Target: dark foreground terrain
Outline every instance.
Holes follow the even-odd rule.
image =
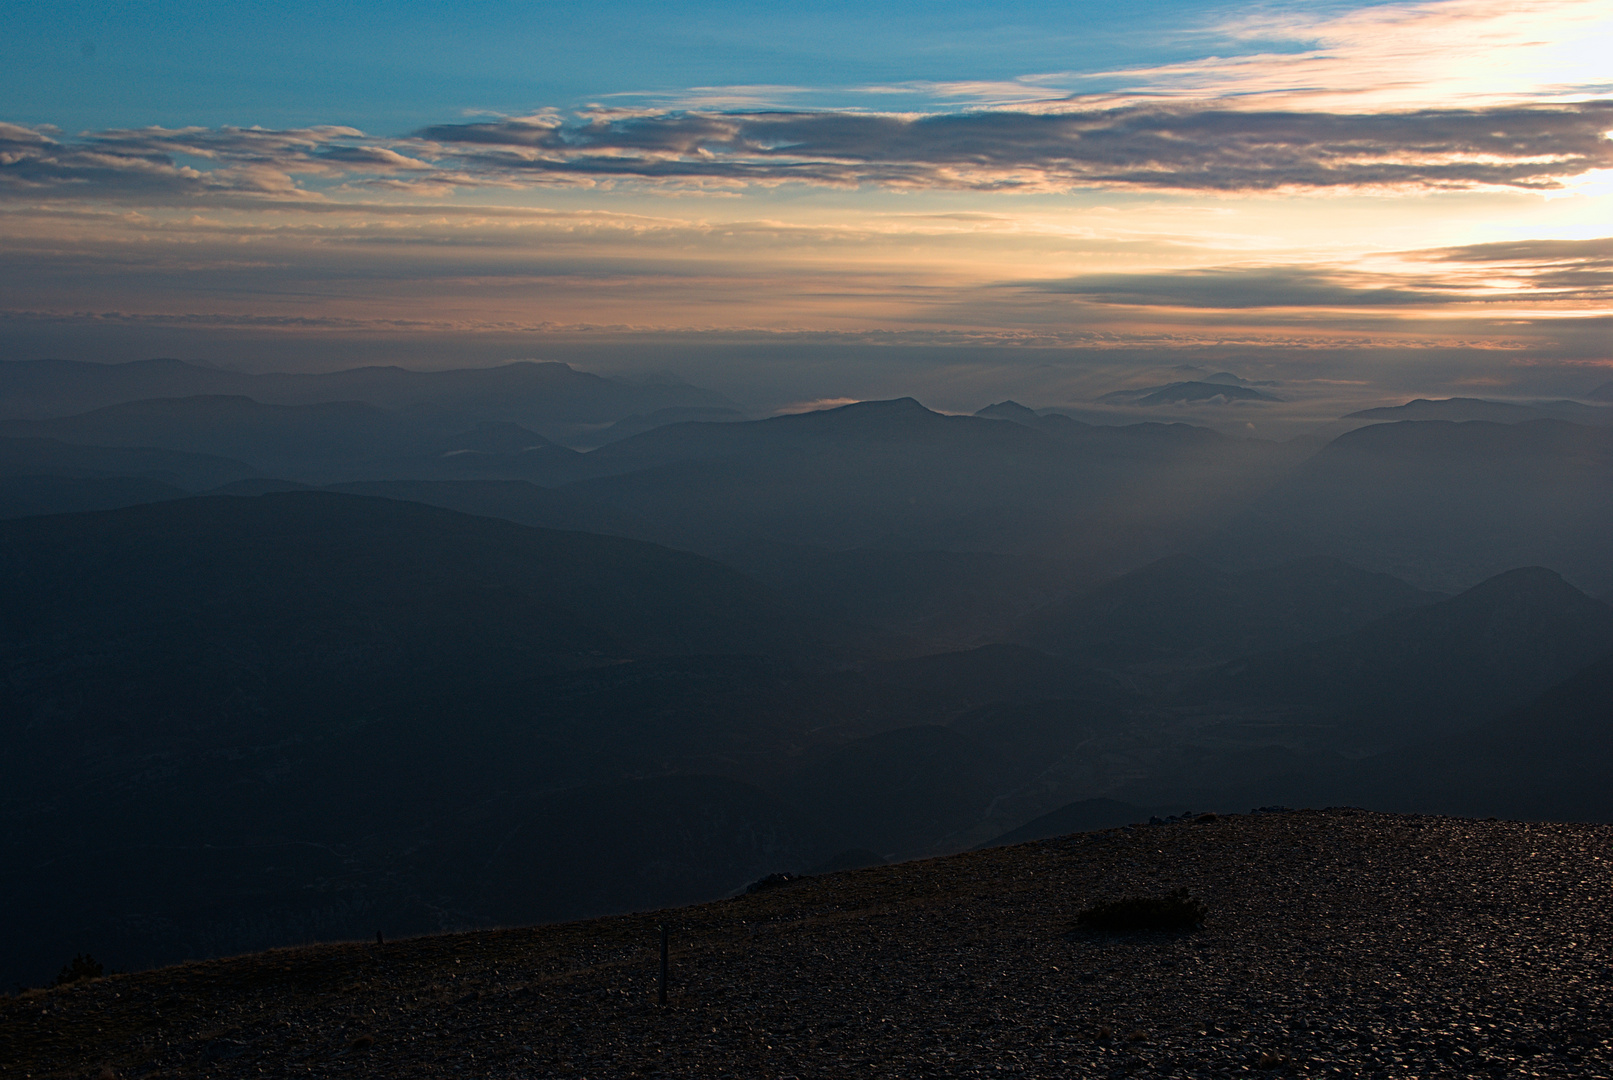
[[[802,880],[742,898],[664,912],[532,928],[282,950],[101,979],[0,1001],[0,1077],[292,1076],[1000,1076],[1466,1075],[1606,1076],[1613,1072],[1613,934],[1606,917],[1613,856],[1613,827],[1464,820],[1332,810],[1252,814],[1128,828]],[[1072,917],[1093,901],[1186,887],[1210,907],[1200,933],[1077,931]],[[670,1003],[655,1004],[656,926],[672,931]]]

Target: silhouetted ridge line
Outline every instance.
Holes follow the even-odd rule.
[[[1204,678],[1192,691],[1194,697],[1282,703],[1355,722],[1368,742],[1408,742],[1424,736],[1454,736],[1528,700],[1613,649],[1613,609],[1571,587],[1554,571],[1530,566],[1499,575],[1451,599],[1389,615],[1353,633],[1319,643],[1235,661]]]
[[[1163,661],[1204,664],[1272,649],[1293,641],[1319,640],[1352,630],[1392,611],[1426,604],[1438,598],[1385,574],[1373,574],[1336,559],[1315,556],[1272,568],[1234,573],[1222,571],[1188,555],[1174,555],[1149,564],[1085,594],[1068,599],[1030,617],[1016,632],[1016,639],[1050,652],[1107,664],[1134,664]]]

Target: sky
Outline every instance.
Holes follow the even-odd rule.
[[[955,412],[1011,397],[1035,407],[1087,407],[1103,393],[1225,370],[1272,385],[1276,402],[1221,406],[1212,421],[1244,431],[1417,396],[1579,397],[1613,375],[1613,0],[1437,0],[1427,3],[799,3],[787,6],[723,3],[9,3],[0,9],[0,357],[116,361],[161,355],[255,370],[327,370],[377,362],[434,368],[550,358],[629,378],[674,374],[722,390],[758,413],[815,402],[908,394]]]

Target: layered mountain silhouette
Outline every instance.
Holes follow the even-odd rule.
[[[1416,399],[1399,406],[1373,408],[1347,414],[1343,419],[1374,421],[1444,420],[1449,421],[1487,421],[1501,423],[1515,423],[1531,420],[1556,418],[1589,425],[1613,424],[1613,409],[1566,400],[1532,402],[1528,403],[1504,402],[1470,398],[1453,398],[1437,400]]]
[[[1248,513],[1230,522],[1222,542],[1210,549],[1215,561],[1235,564],[1243,552],[1256,551],[1262,561],[1308,554],[1329,554],[1370,570],[1389,573],[1420,587],[1453,592],[1520,565],[1549,566],[1595,594],[1613,585],[1613,444],[1613,430],[1550,419],[1517,423],[1416,421],[1368,425],[1338,437],[1258,501]]]
[[[710,422],[732,422],[746,420],[747,416],[738,409],[718,406],[673,406],[656,410],[650,413],[626,416],[600,431],[591,441],[599,445],[615,441],[674,423],[705,421]]]
[[[1330,557],[1313,557],[1273,568],[1234,573],[1220,570],[1190,556],[1178,555],[1154,562],[1087,593],[1059,602],[1035,614],[1017,629],[1015,638],[1042,650],[1098,664],[1115,665],[1155,664],[1202,665],[1275,649],[1294,642],[1317,641],[1353,631],[1389,613],[1435,602],[1441,595],[1416,589],[1389,575],[1367,572]]]
[[[780,788],[782,796],[825,827],[837,847],[865,846],[885,856],[924,854],[928,845],[962,835],[979,822],[1008,777],[1009,767],[983,743],[946,726],[928,725],[903,728],[865,737],[835,749],[797,771]]]
[[[102,478],[47,476],[0,476],[0,519],[112,509],[185,497],[191,493],[171,484],[149,478],[121,476]]]
[[[559,475],[579,455],[511,422],[483,421],[460,433],[358,402],[335,402],[306,405],[267,405],[245,397],[216,395],[146,400],[110,406],[79,415],[40,420],[6,422],[0,429],[14,436],[44,437],[75,444],[110,447],[150,447],[243,460],[265,474],[310,481],[404,475]]]
[[[535,527],[617,536],[653,541],[659,539],[659,529],[652,523],[562,490],[545,487],[522,480],[399,480],[391,481],[366,481],[329,485],[323,489],[340,493],[393,499],[435,506],[468,514],[501,519]]]
[[[1608,762],[1613,762],[1613,653],[1573,674],[1529,703],[1456,736],[1433,740],[1364,763],[1352,779],[1355,796],[1386,806],[1414,806],[1426,811],[1524,820],[1613,821],[1613,789]]]
[[[1235,661],[1202,678],[1188,693],[1195,698],[1284,706],[1350,725],[1350,738],[1365,746],[1409,742],[1421,737],[1455,737],[1531,699],[1613,649],[1613,609],[1575,589],[1554,572],[1539,568],[1525,568],[1502,574],[1450,599],[1389,615],[1341,637]]]
[[[757,540],[842,550],[859,548],[979,551],[1088,562],[1095,571],[1143,551],[1180,545],[1181,537],[1234,513],[1292,464],[1292,451],[1277,444],[1228,439],[1206,429],[1162,424],[1078,428],[1079,437],[1055,436],[1013,422],[936,414],[910,398],[742,423],[677,423],[602,447],[585,456],[583,467],[594,475],[566,486],[568,491],[659,523],[689,549],[718,555]]]
[[[1014,401],[1009,400],[985,407],[975,412],[975,416],[988,419],[1005,420],[1052,434],[1073,434],[1079,429],[1090,425],[1059,412],[1049,410],[1035,411]]]
[[[138,479],[158,482],[190,492],[199,492],[258,475],[257,470],[243,462],[213,455],[159,449],[145,446],[131,447],[82,446],[52,438],[0,437],[0,477],[59,477],[67,479]]]
[[[1097,398],[1100,403],[1139,406],[1158,406],[1221,400],[1229,404],[1245,402],[1278,402],[1281,398],[1251,385],[1212,381],[1185,381],[1156,386],[1114,391]]]
[[[792,719],[787,707],[725,714],[708,669],[680,714],[653,657],[730,666],[727,685],[751,703],[770,692],[790,699],[791,661],[821,655],[809,629],[747,577],[699,557],[621,538],[541,530],[400,501],[315,492],[185,499],[107,511],[0,522],[0,843],[10,864],[54,868],[11,878],[9,910],[36,913],[28,934],[8,949],[55,949],[91,923],[165,958],[181,947],[235,949],[250,941],[350,933],[369,905],[388,905],[416,929],[490,919],[489,908],[406,853],[423,845],[458,850],[475,825],[454,823],[500,792],[518,800],[665,767],[667,746],[685,761],[706,747],[732,748]],[[603,678],[643,696],[647,710],[588,691]],[[654,717],[698,716],[701,709],[722,721],[656,732]],[[173,924],[115,928],[154,910]],[[801,706],[821,728],[828,709]],[[697,866],[680,880],[716,881]]]
[[[627,382],[577,371],[562,363],[516,362],[488,368],[418,371],[394,367],[368,367],[321,374],[243,373],[164,359],[115,364],[55,360],[0,362],[0,419],[40,419],[77,414],[107,406],[151,399],[214,395],[241,396],[270,405],[303,405],[356,401],[456,429],[478,421],[505,421],[527,426],[559,441],[583,438],[623,418],[675,407],[730,408],[733,403],[713,392],[665,378],[650,382]]]
[[[193,641],[164,643],[181,656],[203,647],[309,665],[340,667],[339,657],[445,665],[480,654],[616,659],[695,652],[795,653],[806,641],[785,610],[748,578],[697,556],[615,537],[535,529],[401,501],[319,492],[292,492],[249,498],[214,497],[165,502],[98,514],[25,519],[3,525],[8,622],[13,646],[114,632],[136,649],[152,631],[188,635]],[[458,642],[443,630],[462,625],[470,636]]]
[[[770,873],[922,856],[1194,808],[1351,803],[1414,810],[1613,817],[1605,733],[1613,610],[1588,596],[1613,589],[1613,428],[1517,413],[1506,402],[1411,402],[1326,444],[1235,439],[1185,424],[1090,424],[1004,400],[970,416],[940,415],[909,398],[747,421],[723,399],[671,381],[637,385],[538,363],[442,374],[378,368],[316,376],[254,376],[171,362],[100,365],[0,363],[0,716],[0,859],[21,870],[0,881],[0,976],[38,980],[86,949],[121,967],[302,941],[583,916],[722,896]],[[1196,387],[1266,393],[1230,373],[1171,371]]]
[[[1066,564],[1037,557],[991,553],[860,548],[844,551],[756,539],[716,557],[754,577],[786,599],[796,609],[836,621],[860,623],[938,647],[967,645],[999,637],[1020,619],[1068,589],[1073,572]]]

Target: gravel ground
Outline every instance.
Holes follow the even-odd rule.
[[[753,896],[671,911],[552,926],[284,950],[120,976],[0,1000],[0,1077],[633,1077],[1077,1076],[1194,1077],[1303,1074],[1361,1077],[1498,1076],[1613,1077],[1613,932],[1608,923],[1613,827],[1476,821],[1331,810],[1242,815],[1116,830],[797,881]],[[1201,932],[1116,934],[1074,930],[1072,917],[1090,902],[1185,887],[1210,907]],[[672,935],[670,1001],[656,1005],[657,929],[664,921]]]

